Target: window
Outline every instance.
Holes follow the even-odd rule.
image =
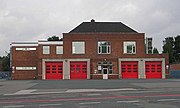
[[[85,42],[72,42],[72,54],[85,54]]]
[[[124,42],[124,54],[135,54],[136,52],[136,42],[130,41],[132,42]]]
[[[50,54],[50,46],[43,46],[43,54]]]
[[[99,41],[98,44],[98,54],[110,54],[110,42],[104,41]]]
[[[109,74],[112,74],[113,72],[113,68],[111,64],[109,67]]]
[[[63,54],[63,46],[56,46],[56,54]]]
[[[98,66],[98,74],[101,74],[102,73],[101,69],[102,71],[102,67],[100,66]]]

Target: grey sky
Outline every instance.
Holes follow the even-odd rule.
[[[158,48],[158,50],[162,51],[162,40],[166,37],[171,36],[175,36],[180,34],[180,10],[179,3],[180,5],[180,0],[0,0],[0,55],[5,55],[5,51],[9,51],[10,43],[16,41],[35,41],[48,38],[48,36],[56,35],[62,37],[62,33],[68,32],[81,23],[85,21],[89,21],[94,18],[97,21],[112,21],[123,22],[137,31],[145,33],[147,37],[153,37],[154,46]]]

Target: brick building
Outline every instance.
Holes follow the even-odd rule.
[[[12,54],[12,79],[118,79],[133,78],[137,79],[156,78],[166,78],[168,75],[168,69],[166,68],[168,64],[168,54],[146,54],[145,41],[145,33],[139,33],[120,22],[95,22],[95,20],[91,20],[91,22],[84,22],[72,30],[68,33],[63,33],[63,41],[49,41],[27,42],[11,42]]]

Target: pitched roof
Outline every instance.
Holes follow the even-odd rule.
[[[94,22],[96,21],[92,19],[91,22],[84,22],[82,23],[78,26],[69,32],[70,33],[85,33],[100,32],[112,32],[127,33],[138,33],[138,32],[129,27],[124,24],[120,22]]]

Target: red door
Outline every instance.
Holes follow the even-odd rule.
[[[62,79],[63,75],[63,62],[48,62],[44,63],[46,64],[46,79]]]
[[[122,61],[121,64],[121,68],[122,78],[136,78],[137,80],[138,76],[138,62],[136,61]]]
[[[70,62],[70,79],[87,79],[87,62]]]
[[[147,61],[146,63],[145,61],[145,66],[146,78],[162,78],[162,62],[160,61]]]

